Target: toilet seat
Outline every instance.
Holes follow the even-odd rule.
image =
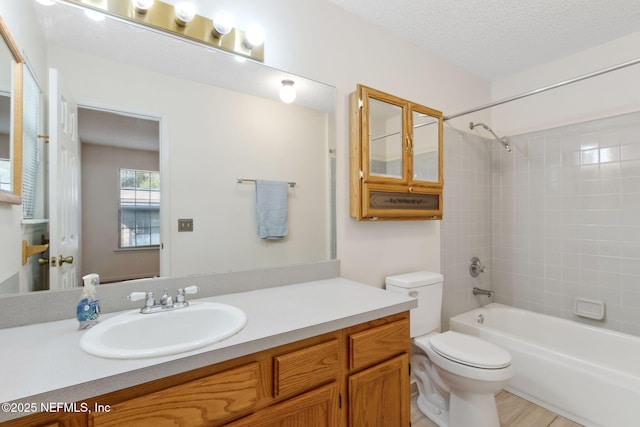
[[[433,334],[428,336],[416,338],[416,340],[420,340],[421,348],[426,344],[430,349],[442,357],[453,362],[479,369],[502,369],[511,365],[511,356],[507,351],[493,344],[480,339],[476,337],[452,331],[448,331],[441,334]]]

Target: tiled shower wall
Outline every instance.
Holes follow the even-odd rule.
[[[514,151],[510,154],[494,141],[491,145],[493,178],[492,224],[493,232],[492,286],[496,294],[496,301],[530,310],[580,321],[640,336],[640,112],[625,115],[510,137]],[[602,321],[578,318],[572,313],[576,297],[603,301],[606,305],[606,318]],[[451,223],[446,224],[446,241],[443,245],[448,264],[449,254],[459,254],[458,239],[460,232],[472,231],[471,225],[457,212]],[[475,196],[477,183],[459,191],[456,176],[459,172],[454,171],[453,188],[449,186],[451,177],[447,175],[445,195],[454,191],[452,207],[462,206],[457,197]],[[466,154],[453,161],[455,169],[468,158]],[[445,215],[454,214],[445,200]],[[474,179],[461,177],[462,182]]]
[[[470,310],[490,301],[484,296],[473,296],[471,289],[475,286],[490,289],[492,281],[492,193],[491,149],[488,141],[480,137],[445,126],[444,135],[444,185],[443,200],[444,211],[441,226],[441,270],[445,279],[444,287],[442,321],[443,330],[448,329],[448,319],[452,316]],[[472,278],[469,273],[470,259],[476,255],[487,268],[485,272],[476,278]]]

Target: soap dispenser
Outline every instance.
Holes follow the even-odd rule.
[[[97,299],[96,287],[99,283],[99,275],[94,273],[83,276],[84,286],[83,291],[77,306],[77,317],[79,324],[79,329],[86,329],[91,327],[98,323],[98,318],[100,310],[98,297]]]

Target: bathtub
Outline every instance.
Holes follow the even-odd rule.
[[[506,389],[511,392],[585,426],[634,427],[640,426],[640,338],[567,320],[494,303],[450,318],[450,329],[479,337],[502,347],[511,353],[515,374]]]

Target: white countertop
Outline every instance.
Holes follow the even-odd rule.
[[[40,402],[73,402],[245,355],[411,309],[418,305],[414,299],[345,279],[330,279],[200,299],[197,301],[213,301],[233,305],[243,310],[248,316],[247,325],[237,334],[225,340],[206,347],[177,355],[135,360],[120,360],[100,358],[85,353],[78,344],[83,332],[78,330],[76,318],[0,330],[0,365],[3,369],[0,393],[0,402],[36,403],[39,407]],[[6,413],[0,410],[0,422],[28,414],[23,413]],[[118,313],[102,316],[103,320]]]

